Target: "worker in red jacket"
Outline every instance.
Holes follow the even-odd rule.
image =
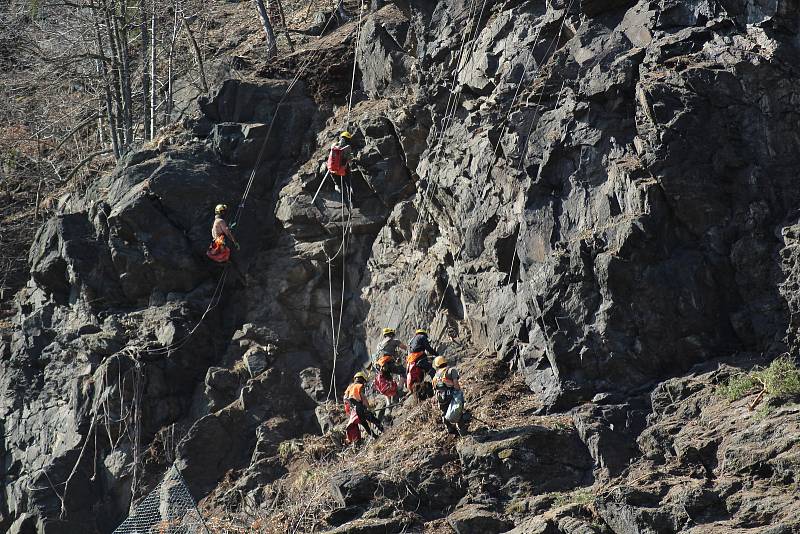
[[[329,155],[327,165],[328,171],[333,175],[341,177],[347,175],[349,163],[352,159],[352,148],[351,146],[352,134],[347,131],[343,131],[340,135],[338,141],[332,144]]]

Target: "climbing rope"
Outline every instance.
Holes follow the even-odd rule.
[[[511,262],[504,286],[509,286],[514,270],[515,261],[518,257],[520,238],[523,232],[519,227],[512,254]],[[493,327],[489,335],[488,343],[481,354],[491,351],[495,345],[496,341],[495,337],[500,320],[499,314],[495,320]],[[538,319],[543,319],[543,313],[540,308],[535,296],[533,302]],[[558,108],[562,92],[565,86],[566,80],[564,80],[557,97],[554,109]],[[541,327],[546,342],[549,346],[550,341],[542,321]],[[524,151],[520,157],[520,167],[524,159]],[[533,127],[533,120],[528,135],[529,137]],[[581,161],[580,160],[578,170],[580,167]],[[524,220],[521,216],[520,220]]]
[[[510,124],[509,119],[520,93],[532,59],[535,66],[534,79],[539,74],[542,64],[560,40],[565,22],[574,0],[570,0],[570,4],[565,11],[559,29],[544,54],[542,62],[536,63],[534,54],[534,50],[540,36],[542,25],[538,27],[523,63],[524,67],[506,114],[505,123],[497,144],[494,149],[493,160],[487,172],[490,173],[497,159],[502,139]],[[445,133],[455,115],[461,94],[461,88],[454,90],[458,75],[460,71],[463,46],[466,41],[462,41],[458,64],[455,70],[449,98],[437,144],[438,155],[441,155]],[[438,189],[438,183],[428,183],[422,193],[422,197],[419,206],[417,218],[412,228],[412,249],[416,248],[421,234],[419,227],[423,216],[426,202],[434,197]],[[471,31],[467,33],[473,37],[472,46],[465,57],[464,67],[474,51],[477,41],[477,31],[485,6],[485,1]],[[399,301],[395,301],[390,311],[388,324],[392,326]],[[444,301],[444,293],[436,313],[438,314]],[[405,309],[410,305],[411,297],[406,304]],[[450,284],[449,276],[445,293]],[[402,276],[400,283],[404,283]],[[463,248],[459,255],[463,254]],[[473,10],[471,5],[470,14]]]
[[[530,60],[533,59],[535,64],[534,50],[539,38],[542,26],[540,24],[532,40],[532,46],[528,50],[525,60],[523,62],[523,72],[518,83],[507,112],[505,124],[500,136],[498,136],[501,141],[508,128],[510,116],[518,97],[530,64]],[[450,286],[450,278],[448,275],[447,283],[434,316],[435,318],[441,310],[445,299],[446,293]],[[499,140],[493,155],[493,163],[487,172],[491,172],[494,162],[496,162],[500,145]],[[446,325],[443,325],[438,337],[439,339],[443,335]],[[430,196],[434,196],[439,185],[434,185],[434,189]],[[422,213],[420,210],[417,221],[418,223]],[[556,37],[556,41],[560,37],[561,29]],[[446,127],[442,131],[442,136],[441,143]],[[456,113],[454,108],[451,118]],[[550,48],[544,53],[546,57]],[[459,257],[463,252],[463,248],[459,253]],[[450,100],[447,102],[449,107]],[[454,84],[456,79],[454,76]],[[457,256],[456,260],[460,259]]]
[[[525,159],[525,155],[531,134],[540,117],[539,112],[544,93],[544,85],[543,83],[537,102],[533,118],[532,119],[520,153],[520,158],[517,170],[520,171]],[[504,286],[509,285],[513,274],[514,265],[518,255],[518,248],[523,230],[519,227],[516,237],[509,270]],[[495,345],[496,341],[495,337],[500,320],[500,316],[498,315],[490,332],[488,332],[489,336],[488,343],[481,354],[491,351]],[[556,40],[560,38],[567,17],[572,6],[573,0],[571,0],[567,8],[556,36]],[[566,78],[565,78],[557,95],[556,101],[553,109],[558,109],[562,94],[566,84]],[[535,296],[533,300],[538,319],[542,319],[543,315]],[[546,343],[550,344],[549,338],[542,322],[541,327]],[[579,169],[582,162],[578,161]],[[525,220],[521,216],[519,220]]]
[[[431,161],[436,161],[437,157],[441,155],[445,134],[457,112],[462,92],[462,86],[456,87],[459,74],[466,67],[476,48],[480,25],[487,1],[483,0],[480,10],[472,25],[470,30],[462,41],[449,92],[449,97],[438,138],[435,144],[435,158]],[[432,182],[428,181],[422,192],[416,221],[412,227],[412,249],[417,247],[420,234],[419,227],[424,211],[424,207],[427,201],[432,198],[438,188],[438,184],[433,185],[433,191],[430,190]],[[464,46],[470,39],[472,44],[465,56],[464,52]],[[477,4],[473,2],[470,8],[470,20]],[[390,325],[392,321],[390,316]]]
[[[438,134],[435,130],[431,133],[438,138],[434,146],[441,148],[445,133],[456,113],[461,95],[461,87],[456,88],[459,74],[466,66],[475,51],[480,23],[486,8],[486,0],[483,0],[476,18],[477,0],[471,0],[467,20],[472,22],[469,26],[469,30],[461,35],[461,40],[456,56],[456,62],[453,71],[453,78],[448,91],[448,98]],[[417,218],[412,227],[412,248],[416,248],[420,234],[419,227],[425,203],[433,195],[427,195],[431,184],[428,182],[421,195]],[[398,309],[399,299],[394,301],[390,310],[387,322],[388,327],[394,324],[394,314]],[[401,276],[401,284],[409,281],[410,273],[404,272]],[[469,41],[471,45],[465,55]],[[440,309],[444,300],[443,298],[440,302]],[[410,303],[410,299],[406,304],[406,309]]]
[[[493,161],[488,170],[490,173],[497,160],[500,146],[502,139],[510,124],[508,120],[518,97],[527,71],[527,61],[526,66],[509,107],[506,123],[495,147]],[[538,98],[535,112],[525,137],[517,171],[521,170],[531,133],[533,129],[538,122],[539,112],[544,93],[544,84]],[[571,9],[573,0],[571,0],[566,9],[557,33],[543,56],[543,60],[549,55],[561,37],[565,23]],[[504,286],[508,285],[512,278],[516,261],[518,257],[520,238],[522,234],[522,229],[518,229],[509,269]],[[533,303],[535,312],[541,323],[540,325],[547,345],[546,351],[551,351],[551,343],[543,321],[543,313],[540,308],[538,301],[534,296]],[[488,343],[481,354],[485,353],[493,348],[496,342],[495,338],[501,317],[498,315],[489,334]],[[553,109],[558,108],[566,82],[564,78]],[[542,63],[540,62],[535,72],[534,79],[540,72]],[[534,47],[538,37],[538,31],[537,36],[534,40]]]
[[[238,224],[242,215],[248,197],[262,161],[271,134],[279,113],[288,96],[307,69],[317,58],[322,52],[321,48],[310,54],[297,70],[276,106],[275,111],[259,151],[256,162],[250,175],[232,222],[232,226]],[[210,312],[215,309],[221,300],[222,292],[226,282],[230,265],[226,264],[213,292],[208,305],[198,321],[183,338],[164,347],[152,348],[137,347],[138,352],[153,355],[165,355],[180,349],[188,343]],[[318,37],[319,39],[324,34],[328,27],[335,18],[335,12],[328,19]]]
[[[498,139],[498,143],[495,147],[492,164],[487,171],[487,176],[491,171],[498,158],[498,154],[502,139],[508,130],[510,124],[509,119],[520,93],[532,59],[536,67],[534,77],[537,76],[541,69],[541,62],[537,63],[535,61],[534,50],[539,38],[542,26],[540,24],[532,40],[532,45],[529,49],[523,62],[523,71],[518,82],[507,111],[504,126]],[[448,275],[447,283],[434,316],[438,315],[442,308],[446,294],[451,282],[450,278]],[[516,252],[512,258],[512,261],[506,281],[506,286],[509,282],[513,273],[514,263],[517,255]],[[553,42],[555,44],[560,37],[563,28],[563,19],[562,25]],[[441,330],[437,338],[438,343],[446,328],[446,324],[443,324]],[[547,57],[552,46],[552,44],[545,52],[543,59]],[[463,253],[462,248],[454,261],[458,261]],[[537,106],[541,103],[541,93]],[[530,130],[526,138],[526,142],[530,135]],[[437,192],[435,188],[431,196]],[[519,233],[516,239],[519,240]],[[525,158],[521,158],[521,162]]]
[[[327,397],[329,401],[332,392],[337,403],[338,401],[338,392],[336,386],[336,369],[343,317],[347,274],[347,241],[348,235],[351,230],[352,216],[352,187],[350,183],[345,184],[345,177],[342,175],[340,188],[341,198],[341,220],[344,225],[345,191],[347,187],[349,201],[347,206],[348,212],[347,222],[342,231],[342,243],[333,258],[327,258],[328,270],[329,299],[332,333],[332,348],[333,356],[330,385]],[[355,78],[361,43],[362,24],[364,8],[364,0],[360,1],[359,14],[354,51],[353,65],[345,128],[349,128],[355,85]],[[333,302],[332,262],[341,251],[342,258],[342,278],[338,327],[335,324]]]
[[[487,1],[483,0],[478,16],[474,18],[477,6],[477,0],[471,0],[467,20],[471,21],[470,28],[467,32],[463,33],[458,51],[456,55],[456,62],[453,72],[453,78],[448,91],[449,95],[441,125],[440,131],[436,134],[437,138],[435,145],[439,151],[447,129],[458,108],[461,92],[461,88],[456,89],[458,77],[462,69],[467,65],[476,45],[480,24]],[[412,228],[412,249],[416,248],[420,234],[419,227],[425,203],[433,196],[428,194],[431,182],[428,182],[421,194],[418,210],[418,215]],[[391,327],[394,323],[394,316],[399,304],[399,298],[392,303],[386,324]],[[410,271],[406,270],[412,265],[408,262],[401,273],[399,285],[410,281]],[[465,55],[466,45],[471,41],[469,50]],[[405,307],[407,309],[413,297],[410,297]]]
[[[343,313],[346,278],[346,263],[345,265],[347,237],[351,232],[352,216],[352,188],[348,187],[349,201],[349,206],[347,220],[343,227],[343,238],[339,248],[333,256],[326,255],[326,261],[328,265],[329,297],[332,338],[332,350],[333,362],[331,378],[327,399],[330,400],[332,393],[338,402],[338,394],[336,393],[335,376],[335,371],[337,360],[339,343],[341,336],[341,329]],[[342,256],[342,267],[343,269],[338,328],[335,325],[335,321],[333,301],[332,267],[333,261],[341,254]],[[341,219],[344,223],[344,203],[342,203]]]
[[[360,46],[362,27],[362,21],[364,9],[364,0],[361,0],[359,11],[359,17],[356,34],[356,41],[355,45],[353,65],[349,98],[348,103],[347,118],[345,124],[349,127],[352,108],[353,99],[355,84],[356,70]]]
[[[523,62],[523,72],[518,82],[507,112],[503,128],[499,137],[497,145],[495,146],[492,163],[487,171],[487,177],[496,163],[502,138],[508,130],[510,117],[521,91],[531,61],[531,59],[536,67],[534,74],[534,80],[538,75],[544,61],[557,44],[563,31],[565,21],[574,0],[571,0],[569,5],[566,10],[558,31],[548,47],[544,53],[542,62],[536,63],[534,55],[534,50],[539,38],[542,26],[540,25],[537,30],[532,41],[532,46],[528,49],[525,60]],[[433,190],[429,196],[433,196],[438,190],[438,183],[433,183]],[[438,144],[443,143],[443,134]],[[418,222],[422,214],[422,210],[418,215]],[[541,102],[541,94],[537,105]],[[454,116],[454,111],[450,119]]]
[[[485,3],[485,1],[481,9],[481,15],[473,23],[472,21],[477,5],[477,0],[471,0],[467,20],[472,22],[469,26],[469,30],[462,34],[459,49],[456,55],[456,64],[453,73],[453,79],[448,90],[448,100],[442,122],[442,126],[438,134],[433,130],[434,136],[442,134],[446,129],[446,121],[450,112],[455,110],[457,106],[456,98],[456,94],[460,95],[460,90],[456,89],[457,80],[461,70],[466,64],[469,58],[464,56],[465,44],[477,36],[477,30]],[[440,135],[438,143],[443,139]],[[462,67],[462,60],[464,60],[464,64]]]

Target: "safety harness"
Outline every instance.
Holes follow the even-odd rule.
[[[218,263],[224,263],[229,260],[231,251],[227,246],[224,235],[220,235],[210,244],[206,252],[208,258]]]
[[[454,381],[447,376],[448,367],[443,367],[438,370],[432,380],[433,386],[438,390],[452,390],[455,386]]]

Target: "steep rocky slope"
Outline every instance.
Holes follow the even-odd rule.
[[[798,197],[798,7],[795,3],[694,0],[409,1],[372,6],[355,47],[358,18],[259,71],[259,78],[224,81],[155,147],[144,147],[81,195],[61,198],[58,213],[40,229],[30,254],[31,280],[17,298],[16,329],[0,345],[3,480],[0,527],[14,533],[110,532],[174,460],[205,510],[247,531],[253,516],[273,531],[397,532],[401,531],[516,532],[793,532],[800,527],[797,481],[800,411],[790,398],[762,417],[714,393],[733,365],[746,367],[796,349]],[[462,370],[473,420],[470,437],[443,437],[430,405],[408,403],[390,411],[391,430],[358,452],[339,452],[335,433],[310,438],[337,425],[332,406],[352,373],[366,362],[382,325],[396,326],[403,339],[423,324]],[[235,207],[252,176],[252,186],[241,208],[236,272],[215,270],[204,260],[212,207],[221,200]],[[327,145],[344,126],[356,132],[357,164],[344,184],[320,183]],[[352,110],[348,101],[354,55],[358,65]]]

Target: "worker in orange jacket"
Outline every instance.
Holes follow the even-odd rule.
[[[368,400],[366,394],[366,384],[367,378],[364,372],[359,371],[354,376],[353,381],[346,389],[344,395],[345,411],[350,417],[347,430],[348,440],[352,442],[360,439],[360,432],[358,432],[357,424],[363,426],[367,433],[371,436],[375,437],[376,435],[368,423],[371,423],[377,427],[379,431],[383,432],[383,428],[382,424],[369,409]],[[354,413],[356,417],[352,417]]]

